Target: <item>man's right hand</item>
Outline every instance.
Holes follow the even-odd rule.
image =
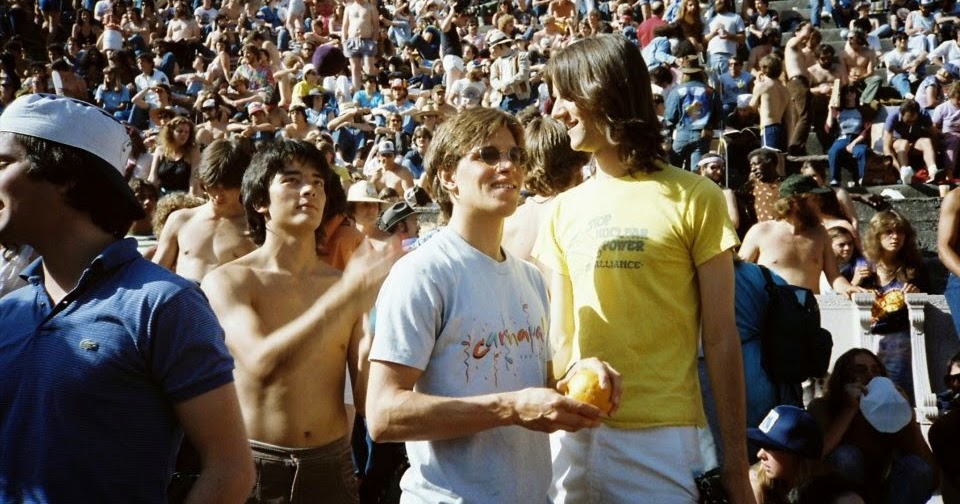
[[[561,430],[573,432],[586,428],[599,427],[602,411],[595,406],[569,398],[550,388],[527,388],[510,394],[510,405],[514,413],[514,423],[527,429],[549,433]]]

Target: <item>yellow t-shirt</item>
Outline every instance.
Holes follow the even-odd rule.
[[[673,425],[703,425],[704,419],[697,374],[697,350],[700,320],[700,303],[696,267],[738,243],[720,188],[707,178],[663,164],[663,170],[649,174],[640,173],[616,179],[592,179],[558,197],[552,217],[539,236],[533,255],[548,267],[569,277],[572,285],[574,328],[572,341],[552,342],[555,372],[561,376],[572,362],[589,356],[607,361],[622,374],[624,387],[619,411],[607,423],[615,427],[631,428]],[[569,363],[556,360],[569,354]]]

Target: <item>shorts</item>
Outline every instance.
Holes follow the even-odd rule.
[[[360,57],[369,57],[377,55],[377,44],[374,39],[360,38],[350,38],[344,43],[343,54],[349,58]]]
[[[549,499],[556,504],[574,504],[588,502],[601,502],[609,504],[632,504],[638,502],[637,496],[643,496],[643,502],[654,502],[658,504],[697,504],[699,494],[693,476],[703,471],[697,428],[693,426],[677,426],[636,429],[618,429],[602,425],[593,429],[584,429],[577,432],[557,432],[550,435],[551,453],[554,479],[549,492]]]
[[[256,483],[246,503],[251,504],[274,502],[305,503],[359,504],[358,488],[348,439],[344,437],[321,447],[297,449],[277,446],[250,440],[256,471]]]
[[[462,57],[456,55],[448,54],[443,57],[442,61],[444,70],[447,71],[454,69],[457,69],[461,71],[465,70],[465,68]]]

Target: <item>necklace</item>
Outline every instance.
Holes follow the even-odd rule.
[[[895,268],[891,268],[886,266],[881,263],[877,263],[877,268],[878,272],[881,272],[887,275],[892,276],[901,270],[902,266],[898,266]]]

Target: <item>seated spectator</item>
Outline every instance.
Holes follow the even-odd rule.
[[[829,149],[830,187],[839,187],[841,182],[840,166],[849,165],[849,160],[856,159],[857,170],[853,180],[857,185],[862,185],[866,171],[868,157],[870,150],[870,131],[872,123],[864,119],[859,107],[857,89],[851,86],[845,86],[841,89],[840,104],[831,107],[829,117],[824,129],[828,131],[834,130],[838,136]]]
[[[404,155],[400,165],[409,170],[415,181],[420,181],[425,171],[424,160],[426,153],[433,136],[432,131],[424,126],[418,126],[414,131],[412,148]]]
[[[913,155],[917,154],[921,155],[929,176],[934,179],[937,175],[936,156],[931,136],[931,122],[929,117],[921,113],[920,105],[915,100],[905,100],[901,105],[898,111],[888,115],[884,126],[883,139],[883,154],[893,157],[895,167],[899,170],[902,183],[911,184],[916,171],[911,167]]]
[[[960,410],[960,352],[950,358],[946,367],[946,371],[944,375],[944,384],[947,389],[938,394],[938,408],[941,414],[945,414],[956,410]]]
[[[316,125],[312,124],[307,121],[306,107],[301,104],[290,106],[289,113],[290,123],[285,126],[281,129],[281,134],[284,138],[302,140],[313,143],[320,137],[320,131]]]
[[[955,74],[946,68],[940,68],[935,74],[925,77],[918,86],[916,92],[916,100],[922,109],[927,110],[931,110],[941,103],[945,98],[945,89],[955,80]]]
[[[942,150],[941,164],[942,170],[937,173],[929,173],[931,182],[936,182],[935,176],[944,173],[947,179],[952,179],[955,169],[960,158],[960,82],[954,82],[950,87],[949,98],[935,108],[931,117],[932,124],[940,134],[940,142]]]
[[[876,72],[878,60],[877,53],[868,45],[866,34],[860,30],[851,30],[847,38],[847,42],[840,55],[841,66],[846,70],[848,84],[856,87],[860,94],[860,103],[869,106],[875,110],[877,109],[876,95],[884,80]]]
[[[150,171],[148,181],[158,186],[162,196],[177,191],[198,195],[202,193],[197,175],[200,159],[200,153],[195,143],[195,124],[185,117],[176,117],[162,127],[158,136],[159,140]]]
[[[755,9],[749,17],[746,28],[747,32],[746,45],[751,49],[763,43],[763,39],[769,35],[766,31],[771,29],[776,30],[780,30],[780,19],[778,11],[769,9],[769,0],[757,0],[755,3]]]
[[[374,185],[368,181],[361,180],[351,185],[347,193],[347,213],[357,230],[367,236],[376,233],[376,221],[380,213],[380,206],[387,202],[383,199],[378,197],[377,191]]]
[[[820,470],[819,460],[823,446],[823,433],[814,418],[800,407],[788,405],[774,407],[758,427],[748,429],[748,441],[759,449],[757,455],[759,462],[752,467],[750,472],[751,482],[758,504],[786,504],[790,502],[788,496],[792,490],[800,486]]]
[[[829,472],[812,477],[798,487],[795,492],[795,504],[866,504],[860,494],[858,485],[838,474]]]
[[[751,227],[744,238],[739,254],[741,259],[766,266],[781,275],[788,283],[809,289],[815,293],[819,293],[819,281],[821,273],[825,274],[829,283],[836,292],[846,296],[858,290],[840,275],[827,233],[821,223],[812,195],[829,191],[829,188],[819,187],[811,177],[795,174],[784,180],[779,189],[779,200],[774,204],[775,220],[763,221]]]
[[[828,234],[831,240],[831,245],[837,260],[841,275],[854,285],[858,285],[862,280],[854,281],[854,273],[858,262],[863,260],[862,256],[854,236],[846,227],[840,226],[834,226],[827,229]]]
[[[125,120],[129,117],[129,113],[131,105],[131,97],[129,89],[119,79],[118,71],[114,68],[108,68],[104,70],[104,76],[103,83],[97,87],[95,94],[95,103],[119,120]]]
[[[859,228],[858,223],[859,218],[854,203],[855,199],[869,206],[874,206],[869,197],[863,197],[858,194],[852,194],[845,189],[841,188],[831,187],[833,193],[836,195],[835,199],[839,206],[838,210],[828,214],[849,224],[855,235],[857,234]],[[826,176],[827,167],[824,163],[810,160],[803,163],[800,170],[800,174],[812,177],[819,187],[829,187]],[[828,229],[831,226],[825,225]],[[857,241],[859,245],[859,237]]]
[[[894,48],[884,55],[883,60],[887,68],[888,84],[895,88],[903,99],[914,99],[914,94],[912,88],[913,84],[925,78],[925,65],[928,57],[925,52],[909,49],[907,43],[908,36],[901,32],[893,34]]]
[[[925,442],[916,418],[911,418],[902,428],[890,433],[880,431],[865,417],[860,405],[868,384],[876,377],[887,377],[887,372],[879,358],[869,350],[856,348],[841,355],[836,361],[827,382],[824,396],[813,400],[808,408],[825,434],[823,451],[826,465],[857,484],[864,492],[866,502],[886,502],[902,504],[925,504],[933,492],[936,477],[933,454]]]

